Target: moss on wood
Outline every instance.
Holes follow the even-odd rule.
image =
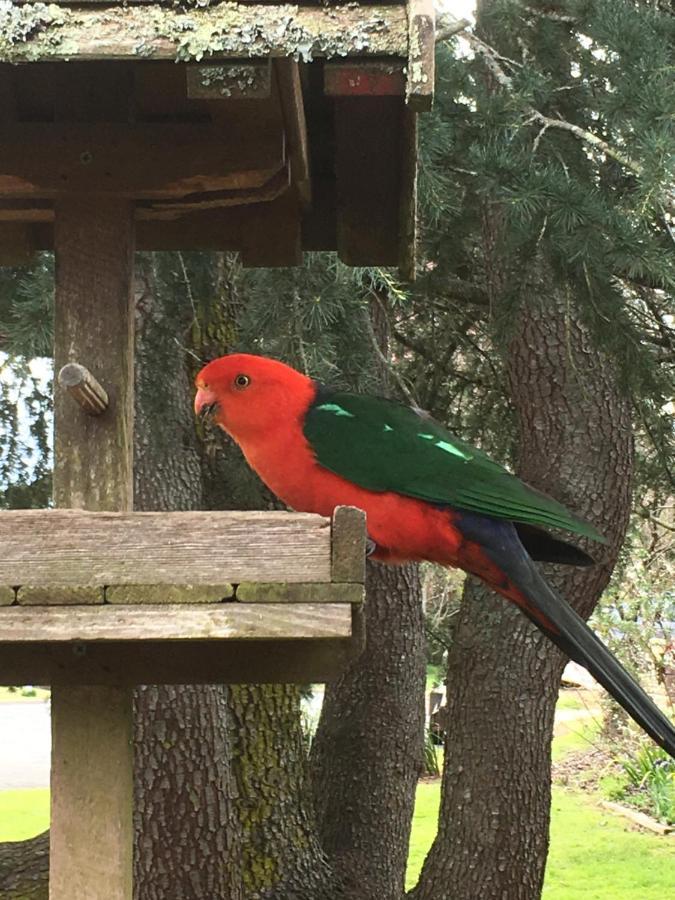
[[[326,58],[370,55],[407,56],[407,18],[404,6],[359,6],[355,3],[342,7],[300,7],[290,4],[275,6],[222,3],[212,7],[179,10],[156,5],[138,7],[68,8],[42,3],[16,5],[8,0],[0,0],[0,61],[11,62],[66,59],[174,59],[180,61],[197,61],[210,58],[290,57],[307,62],[316,57]]]

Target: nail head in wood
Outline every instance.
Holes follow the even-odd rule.
[[[366,517],[363,511],[354,507],[340,506],[334,510],[332,521],[332,558],[331,581],[336,582],[350,582],[363,584],[365,580],[366,528]]]
[[[58,377],[59,384],[70,394],[85,412],[91,415],[101,415],[109,406],[109,396],[105,390],[91,373],[82,365],[75,363],[68,363],[60,371]]]

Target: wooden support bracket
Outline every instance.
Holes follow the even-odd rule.
[[[58,375],[58,382],[88,415],[100,415],[107,410],[109,403],[108,393],[88,370],[82,365],[75,363],[69,363],[62,367]]]

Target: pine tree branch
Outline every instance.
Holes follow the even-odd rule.
[[[639,177],[644,174],[644,167],[638,162],[620,151],[594,133],[562,118],[553,118],[545,115],[527,103],[522,104],[523,113],[528,116],[528,122],[536,122],[542,126],[535,143],[536,148],[544,130],[551,128],[566,131],[584,143],[602,152]],[[446,29],[452,34],[463,32],[463,37],[474,51],[482,57],[489,71],[500,86],[515,95],[512,77],[502,68],[501,61],[505,61],[515,65],[521,65],[501,56],[497,50],[482,40],[472,32],[467,30],[466,20],[455,20],[455,30],[450,20],[437,31],[437,41],[446,40]],[[663,216],[670,233],[670,227],[666,213],[672,214],[675,209],[675,197],[667,196]],[[449,15],[441,17],[442,22],[455,18]],[[567,21],[566,18],[559,21]]]

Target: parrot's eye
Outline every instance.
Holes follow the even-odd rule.
[[[234,384],[236,388],[241,389],[246,388],[250,383],[250,379],[247,375],[243,374],[238,374],[234,380]]]

